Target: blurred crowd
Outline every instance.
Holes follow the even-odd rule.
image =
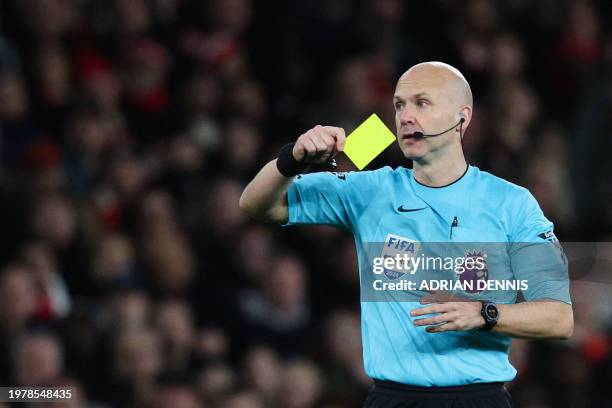
[[[371,382],[363,373],[359,315],[359,284],[352,236],[325,227],[283,228],[253,223],[237,209],[242,188],[281,147],[317,123],[342,126],[349,132],[374,111],[393,129],[392,95],[397,77],[413,63],[439,59],[457,66],[466,76],[475,94],[475,116],[463,143],[470,163],[531,189],[562,241],[610,241],[612,237],[612,56],[611,4],[605,1],[439,0],[292,0],[281,2],[234,0],[0,0],[0,291],[0,385],[48,385],[73,387],[77,397],[55,407],[292,408],[360,406]],[[567,342],[514,341],[511,357],[520,374],[510,387],[518,407],[612,407],[612,321],[596,302],[576,302],[576,334]],[[368,167],[408,166],[395,145]]]

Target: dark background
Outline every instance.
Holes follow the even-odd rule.
[[[475,115],[464,142],[470,163],[531,189],[562,241],[610,241],[612,230],[612,44],[610,1],[439,0],[421,1],[378,0],[362,1],[134,0],[2,0],[0,4],[0,385],[67,385],[78,388],[80,397],[67,407],[357,407],[370,385],[362,369],[357,274],[352,238],[343,232],[319,227],[286,229],[249,222],[237,207],[242,188],[281,147],[318,123],[344,127],[349,132],[374,111],[393,128],[392,95],[398,75],[415,63],[436,59],[459,67],[471,84],[475,100]],[[575,302],[576,334],[566,342],[531,342],[515,339],[511,358],[520,373],[510,387],[518,407],[612,407],[611,306],[605,302]],[[408,165],[394,145],[368,167]],[[609,299],[609,285],[597,288]]]

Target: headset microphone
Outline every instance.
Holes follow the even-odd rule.
[[[434,134],[422,134],[424,133],[418,131],[413,133],[413,137],[417,139],[421,139],[440,136],[450,131],[456,127],[456,126],[461,125],[465,122],[465,116],[462,112],[460,115],[460,121],[455,124],[448,129],[442,132]],[[462,131],[460,131],[461,135],[463,138]]]

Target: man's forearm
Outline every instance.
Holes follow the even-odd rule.
[[[239,203],[240,207],[251,216],[262,221],[285,223],[288,218],[288,208],[286,195],[287,190],[293,179],[282,175],[277,168],[275,159],[266,164],[255,177],[247,186],[243,192]]]
[[[334,153],[342,151],[346,139],[344,129],[335,127],[317,125],[300,136],[295,143],[282,147],[278,158],[266,164],[244,190],[239,202],[240,208],[256,219],[269,222],[286,223],[288,219],[288,211],[287,190],[293,180],[292,176],[300,173],[307,165],[324,163],[332,157]]]
[[[499,319],[493,331],[507,334],[514,337],[533,338],[556,338],[565,339],[571,336],[573,332],[573,315],[572,306],[562,302],[556,301],[530,301],[514,304],[498,304],[499,312]]]

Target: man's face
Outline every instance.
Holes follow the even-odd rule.
[[[445,72],[425,68],[425,69],[410,70],[398,80],[394,97],[395,120],[399,145],[406,158],[414,160],[424,160],[429,161],[433,156],[442,152],[453,143],[456,143],[457,133],[452,130],[445,134],[438,137],[417,139],[413,136],[414,132],[418,131],[424,134],[433,134],[441,132],[458,122],[457,116],[459,111],[454,93],[448,77]]]

